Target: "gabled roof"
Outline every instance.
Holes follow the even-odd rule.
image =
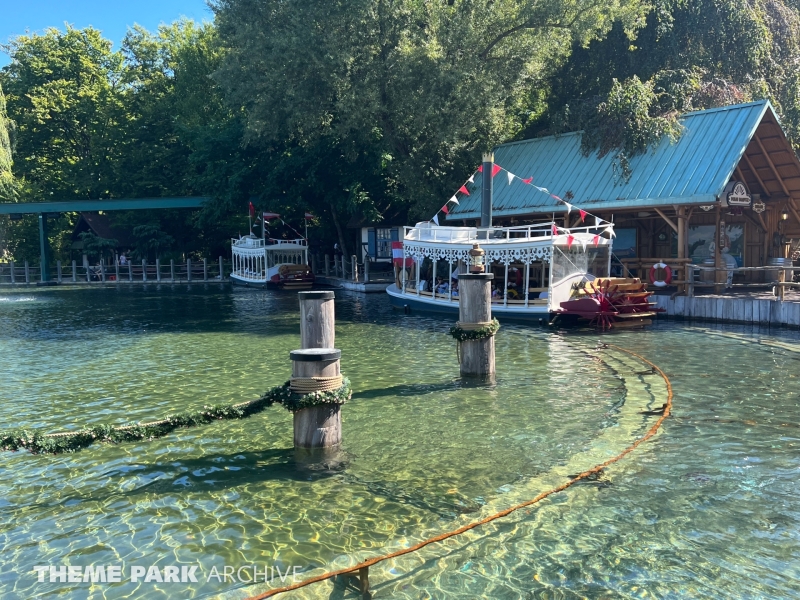
[[[100,238],[117,240],[117,248],[133,246],[135,241],[132,235],[128,230],[114,226],[109,215],[101,215],[94,213],[82,212],[80,218],[73,231],[72,236],[73,241],[79,240],[79,233],[86,231],[91,231]]]
[[[762,181],[751,175],[746,180],[752,191],[764,193],[768,196],[787,187],[791,195],[800,195],[800,163],[785,137],[770,102],[761,101],[688,113],[680,118],[684,130],[675,144],[665,138],[653,149],[630,159],[631,177],[627,182],[620,179],[613,171],[613,152],[599,159],[596,152],[584,157],[580,150],[581,132],[504,144],[495,148],[495,163],[521,177],[533,177],[533,183],[581,208],[588,210],[620,209],[681,204],[708,204],[714,202],[732,176],[749,145],[757,143],[754,137],[759,127],[771,127],[767,140],[780,157],[775,165],[781,179],[775,178],[766,157],[751,160]],[[533,187],[515,179],[511,185],[501,173],[494,179],[493,216],[497,217],[566,211],[564,205]],[[460,204],[451,211],[450,219],[480,218],[481,174],[468,187],[472,195],[459,198]]]

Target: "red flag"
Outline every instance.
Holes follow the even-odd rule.
[[[581,209],[579,209],[579,211],[581,222],[584,222],[585,217],[587,214],[587,212]]]
[[[255,208],[252,202],[249,202],[249,214],[252,219],[255,215]]]
[[[574,236],[570,234],[570,235],[567,236],[567,245],[570,249],[574,241]]]
[[[552,235],[558,235],[558,229],[556,225],[554,223],[552,226]]]
[[[478,172],[482,172],[483,170],[483,166],[481,165],[479,166],[478,166],[477,170]]]
[[[458,191],[463,193],[468,196],[470,195],[468,190],[465,185],[462,185],[460,189]]]
[[[448,211],[447,205],[444,205],[441,210],[443,212],[446,214],[449,214],[449,209]]]
[[[279,218],[280,215],[276,213],[268,212],[262,212],[262,217],[265,222],[275,218]]]
[[[556,199],[558,201],[562,201],[562,199],[556,195],[552,194],[550,194],[552,198]]]
[[[492,175],[492,177],[496,176],[500,171],[503,168],[496,164],[493,164]]]
[[[599,235],[595,235],[593,239],[593,242],[594,246],[597,246],[599,242],[600,237]]]
[[[306,212],[305,213],[305,219],[314,219],[315,217],[312,213]]]
[[[533,180],[533,177],[528,177],[530,178],[522,179],[523,183],[527,184],[531,184]]]

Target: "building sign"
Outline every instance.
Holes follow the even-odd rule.
[[[746,185],[742,182],[737,181],[735,182],[729,182],[723,191],[721,198],[721,206],[738,207],[749,207],[751,204],[751,197],[747,190]]]

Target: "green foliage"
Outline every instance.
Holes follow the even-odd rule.
[[[632,30],[642,21],[645,5],[637,1],[564,0],[423,3],[415,0],[336,0],[310,3],[297,0],[219,0],[214,6],[219,33],[228,49],[215,78],[226,90],[230,104],[245,109],[248,142],[276,150],[269,155],[276,161],[298,158],[307,170],[295,170],[291,177],[328,186],[326,200],[332,214],[366,210],[382,215],[401,202],[409,207],[412,216],[427,216],[479,160],[481,151],[516,134],[539,108],[526,91],[541,84],[555,65],[566,58],[573,42],[585,43],[606,33],[616,18]],[[343,177],[327,178],[328,160],[335,160]]]
[[[561,131],[586,127],[589,139],[597,148],[612,147],[630,156],[630,144],[636,136],[628,125],[641,129],[643,139],[650,139],[653,131],[663,127],[670,136],[672,124],[653,121],[662,117],[671,119],[673,111],[683,112],[769,98],[776,107],[789,136],[797,148],[800,143],[800,37],[800,12],[797,3],[784,0],[659,0],[647,18],[647,23],[633,42],[621,26],[615,26],[605,39],[593,41],[586,46],[574,45],[572,55],[552,80],[548,114],[527,130],[526,135]],[[615,127],[591,118],[605,111],[599,105],[610,105],[615,97],[634,107],[628,100],[637,97],[649,99],[648,118],[641,120],[618,121]]]
[[[485,339],[483,338],[494,336],[500,328],[500,323],[495,317],[489,325],[475,329],[464,329],[457,324],[451,327],[448,333],[459,342],[470,340],[474,340]]]
[[[10,130],[13,130],[14,124],[8,117],[5,97],[1,84],[0,86],[0,201],[11,201],[14,197],[14,179],[12,169],[13,162],[12,157],[12,149],[10,135]]]
[[[91,232],[82,232],[79,237],[83,243],[83,251],[91,260],[99,259],[109,252],[113,252],[118,244],[117,240],[102,238]]]
[[[179,428],[187,428],[205,425],[221,420],[243,419],[259,413],[276,403],[282,404],[289,412],[296,412],[308,407],[324,404],[343,404],[351,398],[352,392],[349,380],[345,378],[340,389],[326,392],[315,392],[303,395],[292,392],[287,381],[284,385],[274,387],[256,400],[240,404],[204,406],[202,410],[171,415],[162,420],[150,423],[125,426],[102,424],[84,428],[79,431],[56,435],[47,435],[38,430],[20,429],[0,433],[0,450],[7,451],[27,450],[33,454],[55,454],[76,452],[97,442],[114,443],[148,440],[164,437]]]

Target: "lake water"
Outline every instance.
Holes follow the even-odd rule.
[[[343,448],[326,466],[304,463],[292,450],[291,414],[277,406],[249,419],[184,430],[155,441],[111,446],[99,444],[79,453],[54,456],[4,453],[0,465],[0,598],[244,598],[280,583],[252,585],[211,576],[225,567],[296,568],[307,576],[395,550],[526,500],[621,451],[650,427],[657,417],[639,414],[665,402],[665,383],[641,363],[613,349],[597,350],[598,342],[611,342],[650,359],[668,373],[675,391],[675,410],[658,435],[594,481],[581,483],[528,509],[423,551],[373,567],[370,577],[375,598],[800,598],[800,348],[798,331],[660,321],[646,330],[600,334],[504,324],[497,336],[497,385],[466,385],[459,380],[455,347],[446,318],[394,313],[385,297],[337,293],[337,347],[342,349],[342,370],[353,382],[354,397],[343,409]],[[0,292],[0,431],[22,426],[51,432],[73,429],[88,423],[127,424],[209,404],[246,401],[285,381],[290,373],[289,351],[300,346],[297,295],[219,286],[154,286]],[[37,581],[35,565],[123,565],[124,577],[118,584]],[[132,582],[128,574],[132,565],[197,566],[197,583]],[[343,582],[324,582],[285,596],[294,598],[356,598]]]

